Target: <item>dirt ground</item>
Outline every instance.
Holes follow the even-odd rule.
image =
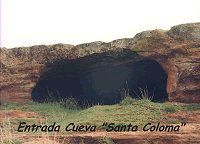
[[[23,119],[30,118],[34,118],[36,116],[40,116],[36,113],[34,112],[29,112],[18,110],[9,110],[11,111],[1,112],[0,113],[0,120],[6,119],[4,118],[6,117],[10,119],[16,119],[25,118]]]
[[[196,144],[200,143],[200,111],[192,111],[188,112],[181,112],[171,113],[166,115],[167,118],[177,119],[181,122],[186,122],[186,126],[182,127],[181,128],[179,132],[145,132],[141,131],[133,132],[108,132],[102,131],[83,133],[74,133],[67,135],[58,135],[50,136],[46,135],[42,136],[32,136],[24,134],[13,134],[13,138],[14,137],[18,139],[23,139],[26,141],[22,144],[57,144],[61,143],[63,144],[67,143],[74,144],[91,144],[100,143],[99,139],[105,139],[107,138],[112,139],[113,142],[117,144],[139,144],[143,143],[148,144],[155,144],[153,143],[160,144],[175,144],[179,143],[184,144]],[[10,118],[11,119],[19,119],[21,118],[26,119],[24,118],[31,119],[38,119],[39,115],[37,113],[33,112],[27,112],[19,110],[11,110],[6,112],[0,112],[0,121],[2,121],[5,117],[5,116]]]

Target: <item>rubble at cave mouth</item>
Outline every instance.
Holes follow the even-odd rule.
[[[131,97],[136,98],[141,95],[141,89],[147,90],[152,99],[151,100],[155,102],[162,102],[168,100],[168,96],[166,91],[167,81],[167,74],[160,65],[160,64],[153,60],[149,60],[147,59],[138,61],[138,56],[134,52],[127,57],[121,57],[97,56],[90,57],[73,60],[66,60],[60,61],[52,66],[52,67],[41,74],[40,78],[37,83],[32,92],[32,97],[34,101],[40,102],[44,102],[49,100],[58,101],[65,98],[72,97],[77,101],[79,105],[83,106],[84,105],[107,104],[108,105],[119,103],[123,99],[124,94],[128,92]]]

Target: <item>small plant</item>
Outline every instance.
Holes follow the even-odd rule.
[[[68,109],[80,109],[80,108],[77,101],[71,96],[71,97],[63,99],[60,101],[60,104],[64,107]]]
[[[0,143],[3,144],[20,144],[20,141],[17,140],[12,133],[12,129],[11,125],[10,120],[9,118],[5,118],[0,124]]]
[[[47,96],[45,96],[45,102],[48,102],[46,103],[50,102],[54,102],[58,101],[62,99],[62,97],[59,91],[58,90],[54,90],[53,92],[53,90],[49,90],[49,89],[50,88],[46,87],[47,92]]]
[[[99,139],[99,143],[102,144],[115,144],[113,140],[111,138],[105,137],[103,137]]]
[[[145,89],[139,88],[140,92],[140,94],[137,94],[134,90],[134,92],[139,99],[152,101],[154,96],[154,89],[152,94],[150,94],[150,92],[147,87],[143,88]]]
[[[166,107],[165,105],[164,111],[168,113],[173,113],[179,110],[178,109],[178,108],[172,105],[167,105]]]
[[[135,99],[131,98],[133,97],[127,96],[120,102],[120,105],[130,105],[134,103],[135,101]]]
[[[126,87],[121,89],[120,92],[121,98],[122,100],[126,98],[126,97],[130,97],[130,93],[127,81],[126,82]]]

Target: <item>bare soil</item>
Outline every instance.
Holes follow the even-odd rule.
[[[0,120],[2,120],[6,118],[13,119],[17,119],[24,118],[22,119],[33,118],[39,116],[37,113],[33,112],[29,112],[18,110],[11,110],[9,111],[0,111]]]
[[[171,113],[166,115],[166,118],[169,118],[176,119],[181,122],[187,122],[186,126],[182,127],[179,132],[145,132],[141,131],[135,132],[108,132],[102,131],[83,133],[72,133],[68,135],[62,135],[50,136],[46,135],[42,136],[32,136],[24,134],[23,135],[19,134],[14,134],[12,135],[19,139],[23,139],[26,141],[22,144],[50,144],[67,143],[76,144],[80,143],[87,144],[100,143],[100,138],[103,139],[108,138],[112,139],[113,142],[117,144],[136,144],[145,143],[152,144],[156,143],[161,144],[167,144],[172,143],[170,144],[184,143],[188,144],[191,143],[196,144],[200,143],[200,111],[192,111],[188,112],[181,112]],[[28,112],[20,110],[12,110],[4,112],[0,112],[0,120],[4,120],[5,116],[10,118],[11,119],[21,119],[19,118],[28,119],[38,119],[39,115],[37,113],[33,112]]]

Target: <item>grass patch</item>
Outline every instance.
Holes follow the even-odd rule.
[[[139,125],[145,124],[147,122],[156,122],[160,120],[165,112],[165,104],[158,103],[154,103],[148,100],[138,100],[130,98],[127,97],[127,98],[123,100],[120,104],[110,105],[97,105],[84,109],[73,109],[64,107],[58,103],[42,103],[30,102],[27,104],[25,109],[23,107],[23,106],[18,105],[15,107],[29,111],[33,111],[38,113],[42,115],[47,118],[47,122],[50,123],[56,122],[62,125],[65,125],[71,122],[74,122],[80,124],[93,124],[99,126],[101,126],[103,122],[112,122],[118,124],[126,124],[133,123]],[[8,103],[7,108],[8,109],[13,109],[13,107],[11,107]]]
[[[77,108],[77,110],[82,108],[78,105],[78,103],[73,97],[69,97],[69,98],[64,99],[59,102],[64,108],[68,109],[72,109],[76,110]]]
[[[184,105],[183,108],[185,111],[193,111],[200,110],[200,104],[187,104],[189,105]]]
[[[170,104],[165,104],[163,108],[164,108],[164,112],[169,113],[174,113],[182,109],[180,108],[182,107],[174,105]]]
[[[120,103],[120,105],[130,105],[134,103],[136,99],[131,98],[130,96],[126,96]]]
[[[166,119],[165,117],[167,113],[173,113],[179,111],[200,110],[200,104],[178,105],[174,103],[155,103],[148,100],[142,99],[140,100],[129,97],[125,97],[119,104],[111,105],[97,105],[87,108],[83,109],[75,107],[72,100],[72,107],[64,106],[59,103],[38,103],[31,101],[24,105],[18,104],[10,104],[8,103],[3,106],[5,110],[13,109],[17,109],[27,111],[35,112],[40,113],[41,117],[45,118],[45,124],[51,124],[55,122],[61,126],[61,132],[65,133],[65,126],[72,122],[76,124],[95,125],[99,128],[103,128],[102,126],[103,122],[114,123],[117,125],[121,124],[126,125],[130,123],[140,126],[145,124],[149,122],[153,123],[162,122],[162,120]],[[27,120],[27,124],[39,123],[32,120]],[[11,123],[17,125],[20,120],[16,120]]]
[[[0,143],[3,144],[21,144],[21,141],[14,137],[12,133],[13,129],[11,126],[10,120],[9,118],[5,118],[1,123],[0,121]]]
[[[10,110],[8,109],[17,110],[22,110],[23,108],[23,106],[18,103],[6,103],[6,102],[2,104],[1,107],[2,110]]]

